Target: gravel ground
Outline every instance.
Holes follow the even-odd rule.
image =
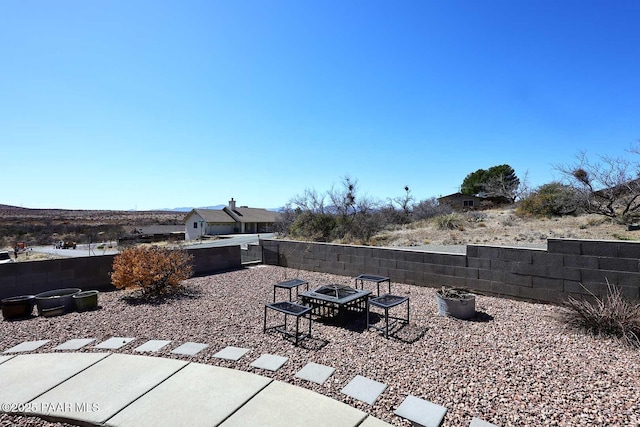
[[[313,390],[360,409],[395,425],[411,425],[392,413],[407,395],[411,394],[449,408],[443,426],[467,426],[474,416],[502,426],[579,425],[631,426],[640,424],[640,360],[638,351],[627,348],[613,340],[592,337],[569,329],[557,319],[559,307],[481,296],[477,297],[477,319],[464,321],[438,316],[434,289],[394,283],[392,293],[410,296],[412,322],[397,333],[397,337],[387,340],[377,332],[364,330],[364,318],[354,319],[347,327],[318,322],[313,323],[313,338],[296,347],[277,333],[262,333],[264,303],[272,300],[273,283],[293,276],[308,280],[312,288],[328,283],[353,284],[353,278],[267,266],[261,266],[187,280],[187,295],[158,304],[136,304],[126,300],[124,291],[100,294],[100,309],[96,311],[0,323],[0,351],[27,340],[48,339],[53,341],[38,351],[46,352],[68,339],[92,337],[101,340],[114,336],[137,337],[136,341],[117,351],[127,354],[147,339],[169,339],[175,341],[158,355],[182,359],[168,352],[186,341],[206,343],[211,346],[188,360],[249,371]],[[352,399],[339,392],[357,374],[388,384],[388,388],[372,406]],[[337,368],[333,376],[322,386],[294,378],[296,372],[311,361]],[[253,369],[248,365],[264,352],[291,358],[282,368],[274,373]],[[228,345],[253,349],[237,362],[216,359],[211,356]],[[62,425],[0,414],[0,426]]]

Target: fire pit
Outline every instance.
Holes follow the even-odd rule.
[[[313,314],[325,318],[337,318],[342,320],[349,312],[360,313],[366,313],[368,297],[372,292],[368,291],[355,289],[345,285],[331,284],[329,285],[324,285],[312,291],[304,292],[300,294],[303,304],[310,304],[313,308]]]

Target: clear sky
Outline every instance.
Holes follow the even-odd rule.
[[[1,0],[0,5],[0,160],[4,177],[0,192],[0,204],[39,208],[139,210],[224,204],[233,196],[240,205],[275,209],[309,188],[324,193],[346,175],[358,180],[361,194],[380,200],[401,196],[407,184],[416,200],[454,193],[468,173],[506,163],[535,187],[559,177],[552,165],[572,162],[577,152],[621,156],[640,136],[640,2],[636,0],[503,0],[411,0],[135,1]]]

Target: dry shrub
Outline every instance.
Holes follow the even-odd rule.
[[[433,220],[437,228],[441,230],[458,230],[463,229],[463,224],[464,220],[462,216],[456,213],[450,213],[452,214],[441,215],[434,218]]]
[[[607,282],[608,294],[601,299],[583,287],[592,296],[594,300],[577,299],[570,296],[566,302],[563,317],[570,325],[584,329],[595,335],[603,335],[612,336],[622,340],[625,344],[640,348],[640,304],[635,304],[627,300],[622,294],[620,289]]]
[[[154,247],[135,247],[124,250],[114,258],[111,280],[113,285],[119,289],[130,289],[140,291],[142,298],[154,298],[174,294],[182,288],[182,282],[190,277],[193,273],[192,264],[192,256],[185,251],[179,250],[173,250],[152,246]]]

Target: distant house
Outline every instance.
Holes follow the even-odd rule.
[[[444,205],[448,205],[455,210],[460,211],[468,210],[487,209],[496,206],[511,204],[510,200],[504,197],[489,197],[481,194],[473,195],[468,195],[459,192],[438,198],[438,202]]]
[[[246,206],[236,207],[236,202],[233,198],[229,201],[229,205],[219,210],[213,209],[193,209],[185,216],[185,236],[186,240],[193,240],[206,235],[214,235],[244,233],[265,233],[273,231],[274,224],[280,217],[279,213],[260,208],[250,208]]]

